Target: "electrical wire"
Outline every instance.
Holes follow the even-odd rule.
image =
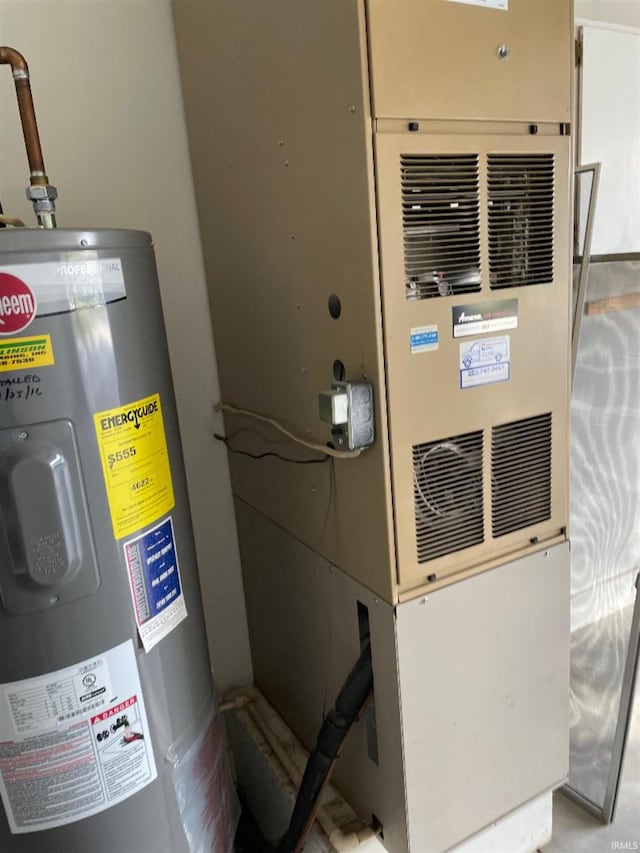
[[[214,432],[214,438],[224,443],[229,452],[249,457],[255,460],[260,460],[265,458],[272,457],[288,463],[305,465],[312,464],[322,464],[327,462],[331,457],[325,453],[322,458],[305,460],[286,457],[274,451],[267,451],[257,454],[231,447],[230,442],[234,436],[227,437]]]
[[[0,223],[4,225],[10,225],[14,227],[26,227],[24,222],[19,218],[7,215],[0,214]]]
[[[298,435],[291,431],[276,419],[253,411],[237,407],[220,401],[214,408],[218,412],[227,412],[233,414],[241,415],[255,419],[270,425],[282,433],[296,443],[315,451],[340,459],[345,459],[356,458],[361,455],[362,449],[347,451],[343,451],[308,440]]]

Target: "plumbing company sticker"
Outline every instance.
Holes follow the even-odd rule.
[[[157,775],[133,643],[130,639],[116,648],[68,668],[26,680],[0,685],[0,793],[11,831],[16,834],[45,830],[71,823],[105,810],[130,797],[154,780]]]
[[[437,325],[430,325],[428,326],[418,327],[410,329],[410,347],[411,353],[416,353],[437,350],[439,342]]]
[[[129,404],[94,414],[94,421],[115,539],[120,539],[154,522],[173,508],[175,502],[159,393]]]
[[[126,297],[121,258],[98,258],[96,252],[84,250],[61,255],[61,261],[8,265],[0,266],[0,298],[9,279],[20,282],[32,295],[38,307],[33,316],[42,316],[105,304]],[[0,310],[0,334],[2,334],[2,314]]]
[[[468,5],[472,5],[501,10],[508,10],[508,0],[448,0],[451,2]]]
[[[188,615],[182,590],[172,522],[170,517],[146,533],[124,544],[124,551],[139,635],[145,649],[148,653],[157,643],[171,632]]]
[[[0,372],[4,372],[38,368],[55,364],[50,334],[38,336],[6,339],[0,337]]]
[[[509,299],[500,301],[482,302],[469,305],[453,306],[452,311],[453,337],[455,338],[514,329],[518,327],[518,299]]]
[[[499,337],[467,341],[459,344],[460,354],[460,387],[464,389],[501,382],[508,381],[510,377],[510,336],[506,335]]]

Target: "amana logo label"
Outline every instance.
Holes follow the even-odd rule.
[[[0,335],[10,335],[20,332],[29,326],[36,315],[37,308],[35,295],[25,282],[13,275],[0,272]]]

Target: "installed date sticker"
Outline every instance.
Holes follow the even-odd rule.
[[[154,780],[157,774],[133,643],[129,640],[119,646],[69,667],[29,679],[0,685],[0,794],[11,832],[17,834],[46,830],[72,823],[103,811],[132,796]]]
[[[144,648],[148,652],[186,618],[187,612],[182,590],[172,522],[170,517],[149,531],[125,543],[124,550],[138,631]]]
[[[510,377],[510,335],[504,335],[499,337],[465,341],[459,345],[460,357],[460,387],[464,389],[507,381]]]

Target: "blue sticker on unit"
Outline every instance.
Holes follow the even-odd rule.
[[[411,353],[416,353],[437,350],[439,344],[438,329],[437,325],[431,325],[420,327],[410,329],[410,347]]]
[[[149,532],[126,544],[126,557],[133,584],[136,609],[139,622],[142,623],[160,613],[179,597],[181,593],[180,580],[171,518],[168,518]]]

